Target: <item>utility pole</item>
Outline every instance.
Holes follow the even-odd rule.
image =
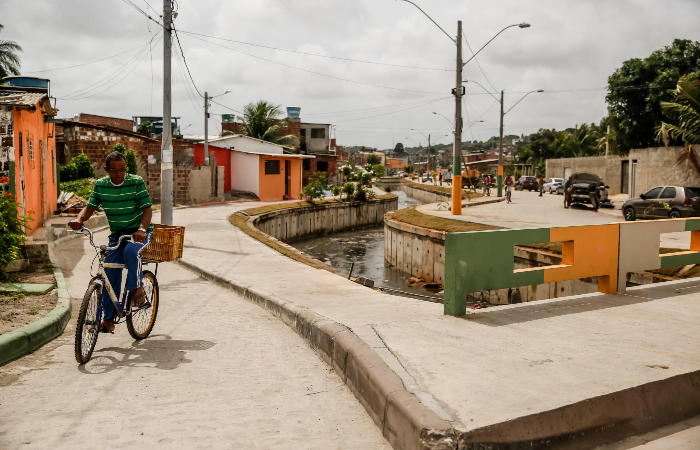
[[[208,147],[209,143],[208,136],[208,118],[209,120],[208,105],[209,101],[208,92],[205,92],[204,101],[204,114],[205,118],[204,125],[204,165],[207,166],[209,165],[209,152]]]
[[[427,163],[426,165],[428,169],[428,171],[430,171],[430,167],[431,149],[431,136],[429,133],[428,138],[428,154]]]
[[[462,202],[461,156],[462,118],[462,70],[463,66],[462,57],[462,21],[458,21],[458,28],[456,40],[457,49],[456,68],[456,87],[454,92],[455,98],[455,111],[453,161],[452,194],[452,200],[451,215],[461,215],[462,209],[461,200]]]
[[[173,225],[173,160],[171,107],[172,103],[171,92],[171,61],[172,29],[172,11],[171,0],[163,0],[163,7],[164,37],[164,63],[163,106],[163,127],[161,151],[161,223],[165,225]]]
[[[501,107],[500,114],[500,127],[499,150],[499,160],[497,178],[497,196],[502,198],[503,182],[503,132],[504,110],[504,92],[502,89],[500,100]]]

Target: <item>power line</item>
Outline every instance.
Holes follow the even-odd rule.
[[[200,97],[204,98],[204,97],[199,91],[193,79],[185,58],[184,52],[181,45],[177,31],[174,26],[172,28],[173,30],[180,49],[185,67],[195,89],[200,96]]]
[[[353,62],[368,64],[385,66],[403,68],[438,71],[449,71],[454,72],[454,69],[446,69],[425,67],[404,65],[395,64],[353,59],[349,58],[324,55],[288,49],[275,47],[259,44],[252,43],[229,39],[192,32],[181,30],[179,32],[191,35],[205,37],[245,45],[298,54],[309,56],[325,58]]]
[[[350,119],[341,121],[337,121],[334,123],[341,123],[353,121],[362,120],[393,114],[417,108],[422,106],[426,106],[430,104],[450,98],[451,97],[446,97],[435,100],[432,100],[416,106],[414,106],[400,110],[377,115],[358,118],[354,119]]]
[[[243,113],[239,111],[227,106],[215,101],[210,98],[210,100],[211,102],[223,107],[232,111],[236,112],[240,114],[244,114]]]
[[[93,61],[85,63],[60,68],[52,69],[48,69],[36,71],[23,71],[23,73],[38,73],[56,71],[69,69],[88,65],[107,60],[130,52],[134,50],[142,48],[150,44],[152,40],[150,40],[146,43],[120,53]]]
[[[462,34],[467,45],[469,49],[472,54],[474,59],[482,74],[490,86],[496,91],[498,91],[497,90],[490,81],[483,70],[467,39],[465,34],[463,32]]]
[[[157,20],[153,19],[148,13],[144,11],[135,4],[130,0],[121,0],[125,3],[130,6],[145,17],[150,20],[157,24],[162,28],[163,28],[163,24]]]
[[[351,110],[340,111],[319,113],[305,113],[305,116],[330,115],[343,115],[366,111],[385,109],[413,105],[425,102],[425,100],[421,100],[423,101],[419,101],[401,104],[381,106],[381,107],[366,108]]]
[[[405,89],[379,85],[352,80],[321,73],[297,67],[282,63],[238,50],[194,36],[189,36],[195,39],[197,39],[247,56],[289,68],[328,78],[347,82],[367,86],[391,90],[427,94],[435,94],[439,95],[444,93],[442,92],[436,92],[424,91]]]

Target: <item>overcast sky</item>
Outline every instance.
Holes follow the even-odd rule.
[[[428,142],[415,128],[436,140],[451,133],[451,125],[434,111],[453,120],[455,103],[449,92],[455,82],[456,45],[411,4],[398,0],[179,0],[176,24],[190,73],[199,91],[217,95],[227,90],[232,92],[215,100],[238,111],[248,102],[264,99],[279,105],[302,107],[302,121],[337,124],[338,144],[387,148],[396,142]],[[465,67],[464,78],[478,82],[492,92],[506,89],[506,110],[527,91],[544,88],[545,93],[530,95],[505,117],[505,134],[529,134],[541,128],[567,128],[583,122],[597,122],[607,113],[604,100],[607,77],[628,58],[643,58],[677,38],[700,40],[700,3],[696,0],[415,0],[449,35],[456,35],[457,20],[462,20],[466,38],[474,52],[506,26],[527,21],[532,28],[508,28],[477,56]],[[122,0],[0,0],[0,22],[5,26],[0,38],[14,40],[23,47],[22,74],[51,78],[52,95],[58,97],[59,116],[65,118],[81,112],[126,118],[136,115],[162,115],[163,42],[158,33],[159,27]],[[468,120],[485,119],[464,133],[463,140],[484,140],[498,134],[499,106],[476,84],[467,82]],[[180,116],[185,134],[203,134],[203,101],[190,85],[189,96],[179,63],[173,58],[173,116]],[[188,35],[185,31],[281,49],[416,68],[361,63],[295,53]],[[130,0],[140,8],[156,16],[149,6],[162,11],[162,0]],[[212,115],[209,134],[220,133],[220,116]],[[54,70],[122,54],[102,61],[63,70]],[[234,113],[216,104],[212,113]],[[472,54],[465,44],[465,61]],[[437,142],[443,143],[452,139],[448,135]],[[153,38],[153,52],[146,44]]]

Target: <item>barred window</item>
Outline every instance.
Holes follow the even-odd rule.
[[[265,163],[265,174],[280,174],[280,161],[278,160],[266,160]]]
[[[27,146],[28,158],[30,166],[30,167],[34,167],[35,163],[35,153],[33,137],[30,133],[27,138]]]

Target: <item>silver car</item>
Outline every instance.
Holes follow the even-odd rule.
[[[658,186],[639,196],[640,197],[630,199],[624,202],[621,208],[626,221],[633,221],[637,219],[658,219],[692,217],[700,217],[700,188],[694,187],[666,186]]]
[[[549,192],[547,193],[552,194],[556,192],[558,193],[557,188],[564,183],[564,179],[562,178],[549,178],[543,186],[544,192]]]

